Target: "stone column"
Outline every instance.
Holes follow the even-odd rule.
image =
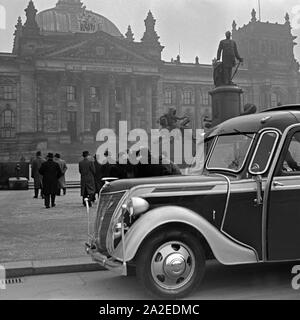
[[[131,85],[129,79],[126,79],[125,86],[125,118],[127,122],[128,130],[132,129],[131,128],[132,120],[131,118],[132,116],[132,108],[131,110],[132,104],[131,87]]]
[[[139,126],[137,115],[138,111],[137,98],[137,78],[133,76],[132,78],[131,76],[131,84],[130,82],[131,90],[131,112],[132,116],[131,121],[131,125],[132,129],[133,129]]]
[[[201,115],[202,117],[201,110],[202,107],[201,102],[201,86],[199,85],[198,84],[195,88],[195,118],[196,116],[195,123],[195,127],[197,128],[201,128],[202,126]]]
[[[163,85],[163,81],[161,77],[157,79],[157,84],[156,82],[157,90],[156,88],[157,96],[156,112],[155,123],[156,121],[156,126],[158,129],[159,125],[157,122],[157,121],[164,113],[164,98]]]
[[[147,130],[153,129],[152,128],[152,90],[152,79],[147,79],[146,82],[146,103],[145,107],[146,114]]]
[[[158,127],[157,124],[158,117],[157,116],[157,110],[159,109],[159,105],[158,88],[158,78],[153,78],[152,81],[152,128],[154,129]]]
[[[175,106],[176,104],[177,115],[181,114],[182,98],[182,93],[181,86],[177,84],[176,87],[176,102]]]
[[[67,78],[65,74],[62,74],[60,78],[58,89],[58,99],[60,114],[60,128],[62,132],[67,132],[67,99],[66,92]]]
[[[20,115],[21,107],[20,91],[21,89],[20,83],[18,80],[16,83],[16,116],[16,131],[18,134],[21,130],[21,113]]]
[[[79,117],[77,121],[78,123],[77,122],[78,133],[81,135],[79,136],[83,136],[85,129],[85,110],[84,101],[85,103],[84,94],[84,86],[83,82],[76,82],[76,88],[78,96],[78,103],[79,109],[78,107],[79,112],[78,115]]]
[[[36,94],[35,90],[36,88],[35,83],[36,81],[34,75],[34,71],[30,69],[25,66],[21,66],[20,77],[20,132],[23,133],[25,132],[32,133],[36,130],[36,119],[35,115],[36,111]]]
[[[68,113],[67,98],[66,93],[67,77],[66,73],[62,73],[59,75],[59,79],[57,89],[58,111],[58,115],[59,119],[58,119],[60,134],[60,143],[64,144],[70,144],[71,142],[70,135],[68,132],[68,126],[67,121]]]
[[[109,127],[109,118],[110,120],[109,113],[109,86],[106,80],[103,89],[103,96],[104,94],[103,101],[104,119],[104,127],[107,128]]]
[[[97,87],[99,87],[99,95],[100,93],[99,102],[100,120],[100,128],[105,128],[107,127],[106,116],[105,100],[106,90],[106,83],[105,79],[101,78],[103,77],[99,75],[96,79]]]
[[[109,82],[109,127],[112,129],[117,129],[116,126],[115,119],[116,119],[115,115],[116,109],[116,94],[115,79],[114,75],[110,74],[109,77],[108,84]]]
[[[90,80],[88,77],[84,77],[83,80],[82,84],[83,86],[83,92],[84,98],[83,96],[84,104],[84,132],[90,132],[91,130],[91,123],[92,119],[91,110],[90,88]]]
[[[86,76],[82,76],[82,80],[81,84],[82,90],[83,112],[84,128],[82,138],[82,142],[85,144],[93,143],[95,139],[91,131],[91,124],[92,118],[91,109],[90,88],[90,79]]]
[[[45,77],[41,75],[37,75],[37,79],[36,77],[37,83],[37,106],[36,110],[37,132],[44,132],[44,94],[46,87]]]

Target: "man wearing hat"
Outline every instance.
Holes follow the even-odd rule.
[[[47,161],[43,163],[39,171],[39,172],[43,177],[43,191],[45,203],[45,206],[47,209],[50,208],[50,198],[51,200],[51,206],[55,208],[55,200],[57,192],[58,186],[58,181],[59,179],[63,174],[61,170],[59,164],[54,161],[54,157],[53,153],[48,153],[47,157]]]
[[[95,172],[95,167],[94,162],[92,158],[90,158],[90,155],[88,151],[84,151],[82,154],[83,160],[79,162],[79,170],[81,177],[81,194],[83,202],[83,205],[86,205],[84,199],[87,198],[89,199],[89,206],[91,206],[91,201],[93,201],[95,196],[95,179],[94,179],[96,171]]]
[[[57,162],[58,163],[63,174],[59,179],[58,192],[59,197],[61,193],[61,188],[63,191],[63,195],[66,195],[66,187],[65,174],[68,168],[67,169],[66,161],[62,159],[60,154],[56,153],[54,157],[55,162]]]
[[[42,192],[42,177],[39,173],[39,170],[43,162],[45,162],[45,158],[44,160],[42,157],[41,151],[37,151],[36,154],[36,158],[32,161],[31,168],[31,176],[34,180],[34,198],[38,198],[39,190],[40,189],[41,189],[41,193],[42,199],[44,196]]]

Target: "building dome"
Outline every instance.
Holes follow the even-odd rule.
[[[111,21],[104,17],[85,8],[80,0],[59,0],[55,7],[41,12],[37,14],[36,19],[42,33],[74,33],[79,32],[88,33],[92,33],[100,30],[116,37],[122,37],[121,33],[115,25]]]

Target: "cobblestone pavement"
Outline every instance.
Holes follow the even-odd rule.
[[[67,196],[57,197],[56,208],[44,209],[43,199],[33,199],[33,190],[25,191],[0,191],[0,263],[27,260],[44,260],[64,258],[73,258],[85,256],[84,245],[87,239],[87,216],[85,208],[82,206],[79,189],[67,190]],[[95,218],[96,204],[91,210],[91,227]]]

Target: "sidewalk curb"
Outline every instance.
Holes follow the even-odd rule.
[[[1,264],[6,269],[6,279],[29,276],[40,275],[58,274],[65,273],[87,272],[92,271],[102,271],[107,270],[96,263],[91,261],[91,258],[87,257],[88,258],[81,258],[59,259],[39,261],[30,261],[10,262]]]

